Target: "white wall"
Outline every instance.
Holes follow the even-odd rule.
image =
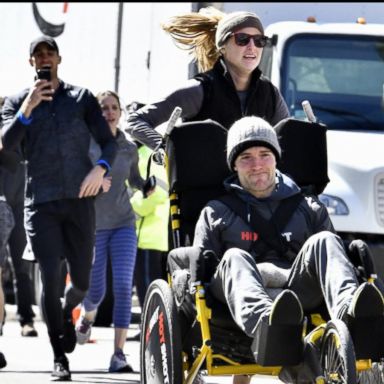
[[[172,43],[171,39],[160,27],[160,22],[165,21],[173,15],[190,11],[192,3],[124,3],[119,92],[125,102],[136,100],[143,101],[159,97],[159,95],[187,79],[189,57]],[[105,89],[114,89],[118,9],[118,2],[102,3],[84,3],[70,2],[66,13],[63,12],[63,3],[36,3],[43,17],[54,24],[65,23],[65,31],[56,38],[62,57],[62,63],[59,68],[59,77],[70,83],[87,87],[95,93]],[[1,54],[0,65],[0,96],[11,94],[31,85],[34,77],[34,70],[29,64],[29,43],[41,33],[33,17],[32,3],[0,3],[0,50]],[[152,51],[151,71],[147,70],[146,61],[148,49]]]
[[[134,100],[147,102],[158,99],[161,95],[166,94],[177,86],[182,84],[188,77],[188,64],[191,59],[186,52],[176,47],[168,34],[163,31],[160,26],[161,22],[167,21],[169,17],[191,11],[191,3],[124,3],[124,29],[122,46],[124,53],[122,61],[120,91],[130,101]],[[146,69],[147,52],[151,50],[151,70]]]
[[[37,3],[43,17],[55,24],[66,23],[64,33],[56,38],[62,58],[62,62],[59,69],[59,76],[68,82],[85,86],[92,89],[110,87],[113,79],[113,73],[110,69],[113,65],[115,45],[117,5],[103,3],[99,4],[87,3],[69,3],[67,15],[63,13],[63,3]],[[0,94],[7,94],[16,92],[28,86],[33,82],[34,72],[28,61],[29,57],[29,45],[32,40],[42,34],[35,22],[32,11],[32,3],[0,3],[0,32],[2,37],[0,41],[1,52],[0,69]]]

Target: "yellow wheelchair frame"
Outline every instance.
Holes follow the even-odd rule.
[[[199,285],[195,294],[197,315],[197,321],[200,323],[202,336],[202,345],[197,356],[190,367],[185,360],[183,370],[186,375],[183,384],[192,384],[199,370],[205,362],[205,368],[208,376],[237,375],[263,375],[278,376],[283,367],[279,366],[263,366],[256,364],[240,364],[221,354],[215,354],[211,347],[211,335],[209,321],[212,315],[212,311],[206,304],[204,286]],[[317,326],[310,332],[307,341],[314,344],[318,344],[324,335],[326,328],[327,322],[322,319],[321,315],[317,314],[311,314],[311,323]],[[362,372],[372,368],[372,361],[369,359],[356,360],[356,372]],[[325,376],[317,376],[314,382],[316,384],[322,384],[329,383]],[[338,372],[330,372],[329,377],[333,379],[332,383],[343,382],[338,380]],[[335,348],[341,348],[340,341],[335,334]],[[228,364],[225,365],[215,365],[216,358]],[[305,337],[306,331],[306,325],[303,328],[303,337]]]

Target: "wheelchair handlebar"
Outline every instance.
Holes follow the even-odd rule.
[[[175,127],[176,123],[180,116],[182,112],[182,108],[178,106],[176,106],[171,115],[168,121],[166,130],[164,135],[164,139],[165,138],[170,135],[174,127]]]
[[[314,114],[313,110],[309,101],[308,100],[304,100],[302,103],[302,107],[308,121],[314,123],[318,122],[317,121],[317,119]]]

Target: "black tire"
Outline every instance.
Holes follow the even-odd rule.
[[[183,384],[182,359],[182,343],[177,311],[172,290],[166,281],[159,279],[152,282],[148,288],[145,298],[142,314],[142,328],[140,340],[140,360],[141,384]]]
[[[340,320],[334,320],[327,323],[322,340],[321,346],[320,363],[324,378],[326,383],[337,384],[337,383],[350,384],[357,384],[356,363],[356,358],[353,343],[348,329],[344,322]]]
[[[361,384],[380,384],[384,383],[384,362],[379,362],[381,363],[374,363],[372,364],[372,368],[368,370],[360,372],[358,375],[358,383]]]

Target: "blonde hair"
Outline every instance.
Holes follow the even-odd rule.
[[[164,30],[169,33],[177,46],[181,49],[188,50],[198,65],[199,71],[206,71],[212,68],[219,57],[220,53],[215,44],[215,36],[218,23],[226,14],[213,7],[202,8],[199,12],[193,12],[181,15],[171,17],[168,22],[161,25]]]

